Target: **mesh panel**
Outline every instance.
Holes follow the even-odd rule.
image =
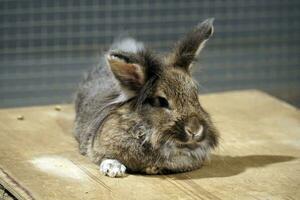
[[[198,0],[189,1],[159,0],[146,1],[132,0],[101,1],[95,0],[79,1],[54,0],[50,1],[32,0],[21,1],[13,0],[1,0],[0,5],[0,107],[70,102],[77,85],[81,78],[84,71],[96,64],[100,54],[116,37],[126,34],[132,35],[153,48],[162,51],[170,49],[174,41],[178,39],[188,30],[204,19],[210,17],[215,17],[215,35],[209,42],[199,58],[200,67],[196,67],[194,75],[202,85],[202,93],[236,89],[259,88],[299,106],[300,102],[300,68],[299,64],[300,56],[300,1],[296,0],[283,1],[279,0],[230,0],[226,1]]]

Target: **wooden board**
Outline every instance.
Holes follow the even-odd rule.
[[[101,175],[98,171],[98,167],[78,153],[77,144],[72,135],[72,126],[74,114],[72,105],[63,105],[61,111],[55,110],[53,106],[7,109],[0,110],[0,183],[9,191],[19,199],[115,199],[238,199],[300,199],[300,112],[296,108],[258,91],[253,90],[212,94],[199,97],[205,107],[210,112],[222,135],[221,144],[212,157],[202,169],[187,173],[171,175],[148,176],[140,175],[129,175],[123,178],[111,178]],[[25,120],[17,120],[18,115],[23,115]]]

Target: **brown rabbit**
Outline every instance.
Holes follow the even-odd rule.
[[[76,110],[75,129],[75,136],[79,144],[81,153],[88,156],[91,160],[99,165],[102,173],[111,177],[123,176],[125,171],[152,174],[183,172],[199,168],[209,153],[218,143],[218,133],[211,120],[209,115],[199,103],[197,84],[193,79],[190,72],[194,59],[200,51],[213,32],[213,19],[208,19],[200,24],[178,43],[170,54],[163,56],[155,54],[144,48],[142,44],[130,39],[126,39],[113,45],[111,50],[103,57],[99,66],[90,72],[80,86],[77,95],[75,105]]]

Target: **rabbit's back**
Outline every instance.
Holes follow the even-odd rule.
[[[106,116],[105,108],[113,101],[113,99],[119,95],[120,90],[119,86],[105,63],[104,59],[101,59],[99,65],[91,70],[80,84],[76,94],[75,101],[75,110],[76,114],[74,132],[75,136],[78,141],[80,145],[81,153],[85,154],[86,146],[88,141],[96,132],[100,124],[102,119]]]
[[[76,114],[75,123],[75,128],[74,133],[76,138],[80,145],[80,150],[82,154],[86,154],[86,150],[89,140],[95,135],[103,120],[106,116],[110,114],[110,110],[114,108],[114,104],[122,101],[126,100],[127,96],[122,93],[120,86],[118,82],[115,78],[106,62],[104,54],[100,60],[99,65],[91,70],[85,77],[79,86],[76,96],[75,101],[75,110]],[[130,52],[137,52],[138,50],[143,48],[143,43],[138,42],[131,38],[125,38],[116,41],[111,47],[111,50],[116,50]]]

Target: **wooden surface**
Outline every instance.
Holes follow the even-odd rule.
[[[239,199],[300,199],[300,112],[296,108],[258,91],[241,91],[206,95],[200,97],[203,105],[210,112],[222,135],[221,145],[214,153],[211,159],[202,169],[187,173],[155,176],[131,175],[116,179],[103,176],[98,171],[98,167],[89,161],[86,157],[79,155],[76,142],[72,136],[73,109],[71,105],[63,105],[61,111],[55,110],[53,106],[7,109],[0,110],[0,183],[15,196],[20,199],[116,199]],[[24,115],[24,120],[17,120],[18,115]]]

